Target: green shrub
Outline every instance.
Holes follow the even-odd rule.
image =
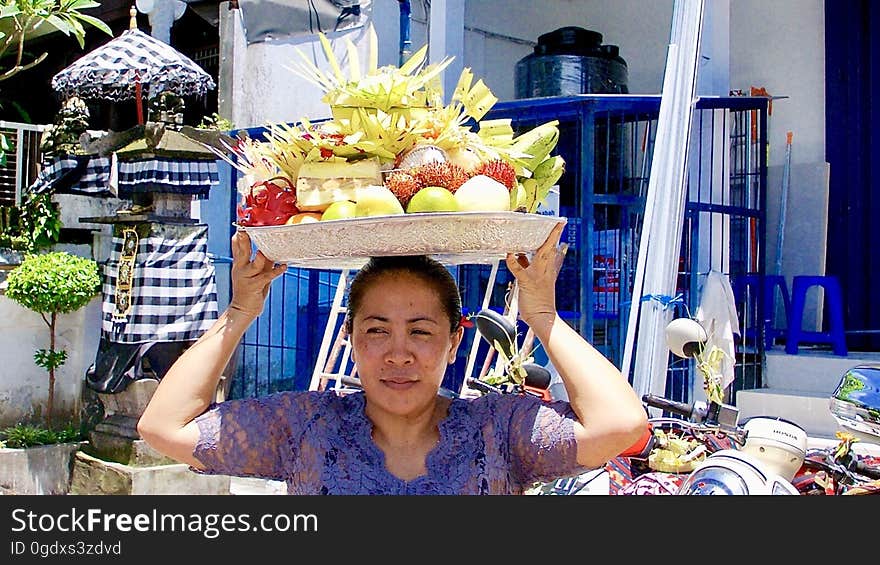
[[[29,253],[50,247],[59,241],[62,224],[58,205],[51,201],[52,194],[47,192],[39,195],[28,195],[19,206],[11,205],[0,206],[0,246],[22,252]]]
[[[208,116],[204,116],[197,127],[203,129],[213,129],[221,131],[230,131],[234,129],[234,123],[230,120],[222,117],[216,112]]]
[[[69,423],[57,431],[37,426],[25,424],[18,425],[0,430],[0,446],[15,449],[25,448],[34,446],[83,441],[86,439],[86,435],[81,428]]]
[[[56,349],[56,323],[58,315],[74,312],[88,304],[101,291],[101,279],[97,262],[62,251],[30,255],[19,265],[8,273],[6,296],[24,307],[40,314],[49,329],[49,349],[39,349],[34,355],[35,363],[49,372],[49,391],[46,415],[47,426],[51,430],[54,404],[55,369],[63,365],[66,359],[67,351]]]

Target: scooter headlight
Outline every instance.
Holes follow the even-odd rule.
[[[740,474],[730,468],[714,466],[708,466],[694,471],[680,487],[678,495],[749,495],[749,490],[747,484]]]
[[[683,483],[677,494],[682,495],[760,495],[764,494],[779,495],[798,494],[795,488],[776,474],[763,471],[760,463],[753,455],[734,449],[727,449],[715,452],[699,465]]]

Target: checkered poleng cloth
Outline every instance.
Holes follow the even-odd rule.
[[[120,266],[125,264],[123,253],[124,238],[114,236],[112,253],[104,268],[102,316],[102,332],[109,341],[124,343],[141,343],[153,341],[194,341],[215,322],[218,316],[217,295],[214,268],[207,255],[207,225],[186,226],[192,230],[179,237],[163,234],[161,229],[151,228],[146,236],[137,238],[137,248],[130,277],[130,305],[121,317],[117,312],[117,282]],[[152,224],[140,224],[142,232]]]
[[[130,160],[120,160],[118,164],[118,184],[120,197],[127,198],[136,192],[155,192],[197,195],[200,198],[206,198],[211,187],[220,183],[216,160],[174,159],[157,157],[152,159]]]
[[[34,182],[27,190],[37,195],[50,190],[56,193],[64,193],[94,196],[114,196],[110,188],[111,161],[109,157],[105,157],[82,155],[67,155],[55,157],[44,165]]]

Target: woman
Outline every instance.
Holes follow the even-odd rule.
[[[529,395],[489,395],[472,399],[450,399],[437,394],[448,364],[453,362],[462,339],[460,296],[454,280],[444,266],[426,257],[373,258],[353,279],[349,293],[347,322],[354,360],[364,391],[341,396],[332,391],[284,392],[261,398],[212,403],[220,374],[247,328],[261,312],[272,280],[283,273],[286,267],[272,265],[259,251],[251,261],[251,242],[244,231],[233,235],[232,301],[217,323],[180,357],[160,383],[137,427],[143,438],[159,452],[186,463],[198,472],[262,477],[286,481],[289,494],[520,494],[538,481],[547,481],[597,468],[636,442],[646,429],[646,414],[637,396],[616,367],[559,318],[555,306],[555,283],[564,254],[557,246],[564,224],[558,224],[532,258],[508,255],[505,263],[518,281],[520,318],[531,327],[564,381],[569,400],[547,403]]]

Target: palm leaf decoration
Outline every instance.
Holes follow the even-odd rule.
[[[348,60],[348,76],[344,71],[333,50],[331,43],[323,33],[318,34],[331,72],[323,72],[298,49],[299,60],[289,69],[325,92],[322,101],[333,107],[359,107],[380,110],[387,113],[396,108],[426,107],[432,93],[429,87],[434,79],[451,63],[452,58],[447,58],[436,64],[425,65],[428,46],[423,46],[399,67],[389,66],[378,67],[378,41],[375,32],[371,24],[368,34],[368,63],[366,69],[361,69],[357,49],[350,40],[346,41]]]

